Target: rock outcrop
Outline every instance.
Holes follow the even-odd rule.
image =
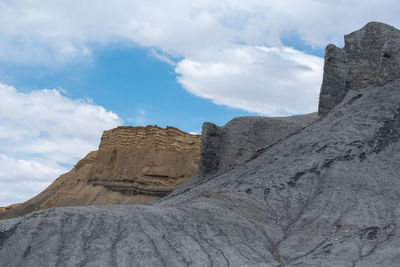
[[[341,99],[333,98],[335,104],[327,103],[329,98],[321,98],[321,105],[329,106],[317,120],[312,119],[313,115],[297,118],[302,120],[301,127],[290,134],[283,135],[279,127],[270,127],[271,132],[277,129],[274,138],[267,138],[274,133],[265,134],[260,149],[248,156],[243,156],[234,148],[223,148],[225,144],[218,145],[219,135],[228,129],[205,125],[202,155],[202,175],[181,185],[172,194],[150,205],[135,206],[81,207],[49,209],[13,219],[0,221],[0,257],[2,266],[30,266],[39,265],[62,266],[397,266],[400,261],[400,207],[400,111],[400,77],[382,83],[372,71],[371,76],[355,77],[355,81],[368,80],[364,88],[354,81],[354,89],[349,84]],[[361,50],[374,48],[375,42],[397,42],[396,38],[392,39],[394,30],[388,25],[373,23],[352,34],[355,43],[365,43],[347,52],[349,58],[359,54],[360,70],[354,62],[351,73],[365,73],[363,62],[370,60],[370,55]],[[209,162],[207,154],[219,159],[218,163]],[[243,131],[238,131],[236,138],[247,138]],[[325,77],[329,76],[332,69],[325,68]],[[392,53],[390,58],[399,58],[398,54]],[[246,142],[234,141],[246,146],[251,147]],[[371,57],[382,52],[373,50]],[[379,77],[390,77],[383,72]],[[364,40],[361,36],[371,36]]]
[[[167,127],[165,130],[157,127],[121,127],[108,131],[104,132],[95,163],[90,173],[89,183],[95,185],[101,185],[115,191],[130,195],[142,194],[156,197],[164,196],[172,192],[177,185],[185,181],[197,171],[200,152],[200,136],[191,135],[172,127]]]
[[[264,151],[267,147],[276,143],[303,129],[317,119],[317,113],[310,114],[287,117],[278,117],[274,118],[262,117],[239,117],[235,118],[222,127],[219,127],[212,123],[208,122],[204,123],[202,129],[202,142],[199,166],[198,172],[183,186],[188,187],[199,182],[203,182],[236,167],[238,165],[249,160],[256,155]],[[176,193],[180,191],[179,186],[175,192]]]
[[[352,33],[345,36],[345,45],[343,49],[337,47],[332,44],[327,46],[325,54],[325,61],[323,81],[320,94],[319,114],[323,116],[327,115],[332,108],[342,101],[344,97],[349,90],[357,90],[365,87],[369,85],[376,85],[381,86],[400,77],[400,32],[395,28],[382,23],[371,22],[360,30]]]
[[[104,132],[100,143],[99,150],[89,153],[84,159],[80,160],[70,172],[62,175],[44,191],[35,197],[24,203],[4,208],[0,213],[0,219],[4,219],[19,216],[35,211],[54,207],[69,206],[103,205],[120,204],[144,204],[152,202],[162,196],[169,194],[179,184],[186,180],[196,172],[200,153],[200,135],[191,135],[173,127],[163,129],[156,126],[148,126],[146,127],[120,127]]]

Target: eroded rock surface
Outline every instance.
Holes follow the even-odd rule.
[[[44,210],[26,216],[0,222],[0,258],[4,266],[32,266],[39,265],[62,266],[375,266],[397,266],[400,261],[400,207],[400,97],[400,78],[383,83],[372,83],[362,88],[349,88],[343,98],[325,115],[292,133],[282,137],[279,131],[273,142],[265,146],[243,162],[237,164],[233,158],[224,162],[235,162],[233,167],[218,173],[219,163],[212,168],[217,172],[194,183],[190,181],[181,185],[174,194],[151,205],[139,206],[73,207]],[[370,30],[374,24],[369,24],[364,30],[369,36],[375,32]]]
[[[19,216],[38,210],[55,207],[68,206],[102,205],[119,204],[144,204],[152,202],[160,197],[170,193],[179,184],[186,180],[196,172],[200,153],[200,135],[191,135],[173,127],[161,128],[154,126],[145,127],[120,127],[104,132],[98,151],[93,151],[77,163],[73,170],[61,176],[45,190],[35,197],[24,203],[4,208],[0,212],[0,219],[4,219]]]
[[[327,46],[325,54],[325,61],[323,81],[320,94],[319,115],[325,115],[342,100],[349,90],[357,90],[365,87],[369,85],[383,85],[388,82],[400,77],[400,32],[394,27],[381,23],[371,22],[361,29],[345,36],[345,45],[343,49],[337,47],[331,44]]]
[[[197,171],[200,152],[200,143],[201,137],[197,135],[191,135],[173,127],[168,127],[164,129],[154,126],[149,126],[145,127],[119,127],[109,131],[104,131],[97,155],[97,158],[89,175],[89,184],[105,186],[111,190],[130,195],[141,194],[160,197],[171,193],[176,186],[185,181]]]
[[[202,142],[199,166],[198,172],[184,186],[185,188],[206,181],[235,167],[245,162],[263,151],[269,146],[274,144],[301,130],[317,119],[317,112],[311,114],[287,117],[278,117],[274,118],[264,117],[239,117],[235,118],[222,127],[219,127],[212,123],[208,122],[203,124],[202,133]],[[180,192],[180,188],[176,189],[175,193]]]

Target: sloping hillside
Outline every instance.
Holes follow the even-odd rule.
[[[252,127],[257,128],[259,120],[248,119],[220,128],[206,123],[204,127],[200,171],[187,182],[181,185],[169,196],[151,205],[94,207],[73,207],[44,210],[26,216],[0,222],[0,258],[4,266],[62,265],[69,266],[397,266],[400,261],[400,207],[400,74],[399,31],[385,24],[369,23],[361,30],[346,36],[344,49],[328,47],[325,66],[340,61],[335,67],[326,67],[322,86],[319,119],[312,121],[311,116],[297,117],[302,123],[308,121],[302,127],[288,135],[282,133],[286,122],[297,118],[265,119],[264,136],[271,136],[256,151],[243,158],[237,149],[229,146],[233,144],[248,144]],[[239,154],[240,162],[234,159]],[[341,90],[337,96],[334,90]]]

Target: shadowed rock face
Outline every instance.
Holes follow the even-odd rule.
[[[210,164],[207,170],[184,183],[171,195],[151,205],[141,206],[74,207],[44,210],[26,216],[0,222],[0,257],[4,266],[61,265],[70,266],[397,266],[400,261],[400,209],[398,204],[400,197],[400,91],[400,78],[383,83],[372,83],[362,88],[349,88],[341,101],[328,112],[317,120],[312,120],[313,116],[297,117],[304,125],[290,134],[283,135],[281,129],[285,124],[280,122],[269,130],[277,130],[278,137],[261,137],[266,142],[255,153],[251,152],[241,161],[236,161],[237,148],[218,147],[218,139],[229,127],[218,128],[208,124],[203,133],[213,144],[204,141],[202,146],[209,146],[219,160],[217,164]],[[372,36],[374,31],[368,32],[376,24],[368,24],[363,31]],[[202,158],[202,164],[208,164],[206,158]],[[228,160],[224,155],[233,155]],[[206,154],[207,147],[201,152]]]
[[[4,208],[0,212],[0,219],[16,217],[38,210],[55,207],[68,206],[102,205],[119,204],[146,204],[170,193],[179,184],[186,180],[196,172],[200,153],[200,136],[188,134],[172,127],[164,129],[154,126],[145,127],[120,127],[104,132],[100,143],[99,150],[90,153],[76,164],[73,170],[61,176],[51,185],[37,196],[24,203]]]
[[[199,166],[199,174],[204,175],[220,173],[232,168],[248,159],[253,155],[255,151],[266,146],[276,143],[309,124],[317,118],[317,113],[307,115],[277,118],[255,117],[239,117],[232,120],[223,127],[219,127],[211,123],[204,123],[202,131],[202,149],[201,158]]]
[[[256,155],[261,153],[270,146],[296,133],[317,119],[317,113],[314,113],[305,115],[286,117],[269,118],[265,117],[239,117],[232,120],[222,127],[219,127],[212,123],[208,122],[203,124],[202,133],[202,142],[200,159],[198,172],[186,183],[182,187],[186,188],[196,184],[204,182],[237,166],[249,160]],[[175,191],[176,194],[181,191],[179,186]]]

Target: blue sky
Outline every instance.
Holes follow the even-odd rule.
[[[247,111],[214,104],[210,100],[197,97],[187,91],[178,83],[176,74],[173,66],[156,58],[152,53],[152,49],[135,45],[117,44],[104,47],[93,47],[91,58],[86,61],[71,62],[59,68],[55,69],[46,66],[40,67],[28,65],[12,64],[4,62],[0,66],[0,80],[4,83],[12,85],[24,92],[46,88],[54,88],[63,89],[65,95],[71,98],[86,98],[114,112],[124,121],[124,125],[143,125],[154,124],[164,127],[168,125],[177,127],[188,132],[201,132],[202,123],[206,121],[213,121],[221,126],[234,117],[238,116],[257,115]]]
[[[319,89],[322,78],[324,48],[329,42],[343,47],[343,35],[358,29],[370,21],[380,21],[400,27],[399,4],[394,0],[374,1],[321,1],[317,0],[291,1],[247,0],[198,1],[162,0],[140,1],[117,0],[113,2],[98,0],[94,6],[92,1],[58,0],[20,0],[14,1],[0,0],[0,206],[24,201],[41,191],[62,173],[68,171],[76,162],[90,151],[97,149],[102,132],[120,125],[145,125],[174,126],[188,132],[200,133],[203,122],[208,120],[222,126],[234,117],[251,115],[283,116],[317,111]]]

